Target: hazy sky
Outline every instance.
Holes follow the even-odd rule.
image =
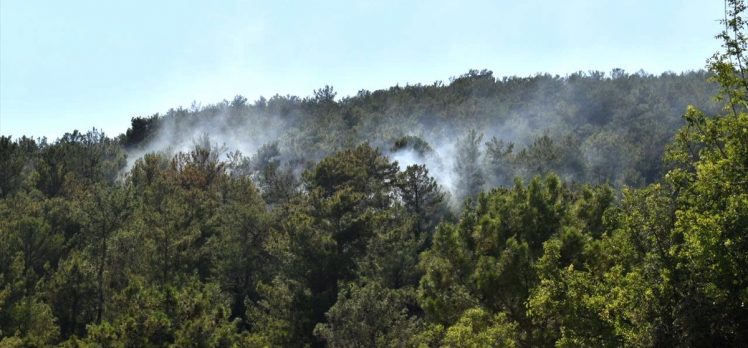
[[[72,129],[87,130],[96,127],[113,136],[126,130],[132,116],[145,116],[180,106],[189,107],[193,101],[208,105],[241,94],[254,102],[259,96],[286,95],[309,96],[313,90],[329,84],[342,96],[355,94],[360,89],[375,90],[398,84],[430,83],[466,73],[469,69],[490,69],[497,76],[526,76],[541,72],[564,75],[577,71],[623,69],[632,72],[642,69],[651,73],[703,69],[706,59],[720,47],[713,37],[720,29],[717,20],[723,16],[722,0],[678,0],[440,1],[135,1],[71,1],[0,0],[0,134],[57,137]]]

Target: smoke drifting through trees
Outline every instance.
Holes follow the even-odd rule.
[[[270,163],[282,170],[298,174],[309,164],[337,151],[367,142],[400,163],[402,169],[411,164],[425,164],[440,185],[451,194],[455,205],[484,188],[510,185],[515,177],[528,179],[534,175],[554,172],[567,181],[639,186],[653,181],[664,169],[660,161],[666,143],[682,123],[680,116],[687,104],[696,102],[712,113],[718,109],[710,97],[717,89],[707,81],[705,72],[653,75],[643,73],[629,74],[615,69],[608,77],[602,72],[579,73],[564,77],[545,75],[523,78],[516,77],[497,79],[488,71],[473,71],[451,80],[449,84],[414,85],[370,92],[366,91],[338,100],[331,86],[318,90],[309,98],[275,96],[268,100],[263,97],[250,105],[244,96],[210,106],[173,109],[164,115],[133,119],[133,126],[124,137],[128,148],[128,171],[136,159],[149,152],[173,153],[190,149],[197,143],[212,143],[224,149],[224,158],[238,150],[244,157],[272,156],[249,167],[257,175]],[[275,146],[276,152],[257,154],[263,145]]]
[[[53,143],[0,136],[0,347],[92,346],[391,347],[707,346],[739,346],[748,340],[748,257],[748,172],[748,83],[744,74],[747,43],[744,1],[728,0],[723,40],[727,53],[714,55],[708,65],[720,87],[721,113],[710,114],[712,88],[703,72],[654,76],[616,72],[610,79],[594,73],[585,76],[494,79],[488,72],[472,72],[445,85],[396,87],[336,101],[331,87],[316,91],[314,98],[276,97],[249,105],[244,98],[203,108],[170,111],[165,117],[135,118],[128,132],[113,140],[96,131],[68,133]],[[427,161],[457,201],[483,190],[456,214],[447,207],[444,194],[425,165],[403,165]],[[633,185],[653,182],[640,188],[564,183],[571,180]],[[139,154],[171,148],[173,155]],[[135,164],[127,169],[126,150]],[[384,154],[401,160],[400,168]]]

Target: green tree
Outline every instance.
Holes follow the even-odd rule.
[[[50,306],[44,302],[42,290],[45,286],[47,270],[56,267],[62,253],[64,238],[62,233],[50,225],[46,214],[51,203],[38,192],[14,194],[13,199],[0,201],[0,262],[0,278],[4,281],[1,287],[3,311],[0,311],[0,330],[5,335],[14,336],[26,346],[43,346],[52,343],[60,333]]]
[[[511,325],[517,325],[519,344],[526,345],[547,344],[546,327],[533,322],[526,312],[526,303],[531,291],[540,281],[533,265],[543,254],[543,242],[555,236],[560,236],[574,220],[572,210],[574,195],[553,175],[543,180],[536,178],[525,187],[518,181],[512,189],[497,189],[488,194],[480,195],[476,207],[467,207],[457,225],[445,224],[439,226],[432,247],[421,255],[421,267],[425,273],[419,286],[419,302],[431,320],[446,325],[447,330],[469,309],[478,307],[493,315],[503,313]]]
[[[104,286],[98,280],[97,270],[94,264],[79,252],[73,252],[59,264],[57,271],[53,274],[48,284],[47,297],[55,315],[59,320],[61,337],[68,337],[72,335],[84,337],[86,333],[85,329],[88,324],[96,322],[99,315],[103,296],[99,296],[99,288]]]
[[[270,269],[267,263],[271,256],[268,251],[266,244],[271,236],[269,229],[269,221],[270,217],[266,212],[266,206],[251,180],[247,177],[239,177],[226,182],[222,188],[224,201],[216,213],[216,234],[211,237],[206,246],[212,255],[212,273],[211,278],[217,280],[225,292],[231,295],[232,300],[231,313],[232,318],[241,318],[247,325],[245,301],[257,299],[256,287]]]
[[[457,176],[457,197],[459,201],[469,197],[475,197],[483,188],[485,181],[481,165],[481,153],[480,146],[483,135],[472,129],[467,135],[458,142],[457,147],[457,157],[454,170]]]
[[[130,203],[131,197],[128,187],[119,186],[107,187],[96,185],[91,189],[92,193],[85,198],[84,208],[86,219],[84,230],[87,237],[85,241],[96,268],[96,285],[97,289],[96,322],[101,323],[106,306],[105,301],[106,281],[110,258],[110,240],[113,234],[123,227],[130,217],[131,213]]]
[[[403,292],[386,288],[374,282],[363,285],[350,284],[339,291],[337,301],[326,314],[327,322],[316,326],[315,334],[323,339],[329,347],[349,347],[353,346],[366,347],[401,346],[412,336],[416,323],[408,316],[407,301]]]
[[[146,285],[141,278],[132,278],[130,285],[113,299],[120,313],[114,320],[90,326],[88,336],[85,341],[93,345],[133,347],[183,346],[188,347],[230,347],[239,345],[243,340],[237,329],[235,322],[229,320],[228,300],[220,293],[219,287],[215,284],[204,284],[195,279],[188,280],[177,288],[170,285],[156,287]]]
[[[425,165],[411,165],[397,175],[397,184],[398,192],[404,206],[409,213],[414,215],[416,220],[415,225],[415,230],[416,238],[423,238],[424,233],[432,233],[435,226],[438,222],[446,213],[446,207],[444,204],[445,195],[433,177],[429,176],[429,172]]]

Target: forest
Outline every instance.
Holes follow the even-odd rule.
[[[305,98],[279,95],[250,102],[241,96],[212,105],[170,109],[167,113],[133,117],[126,133],[111,137],[98,130],[68,132],[58,139],[0,136],[0,347],[501,347],[738,346],[748,341],[748,41],[743,0],[728,0],[724,32],[716,34],[724,49],[707,60],[707,70],[653,75],[642,71],[580,72],[566,76],[494,77],[490,70],[472,70],[447,82],[398,86],[342,98],[328,85]]]

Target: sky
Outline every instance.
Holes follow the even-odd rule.
[[[563,76],[580,71],[642,70],[655,74],[703,69],[708,58],[720,48],[714,35],[722,29],[718,21],[725,14],[722,0],[609,0],[377,1],[76,1],[0,0],[0,135],[46,137],[53,140],[74,129],[86,131],[96,127],[112,137],[126,131],[132,117],[163,113],[171,108],[213,104],[240,94],[252,101],[277,94],[305,97],[327,84],[333,86],[340,97],[391,86],[445,81],[474,69],[489,69],[498,77],[549,73]]]

